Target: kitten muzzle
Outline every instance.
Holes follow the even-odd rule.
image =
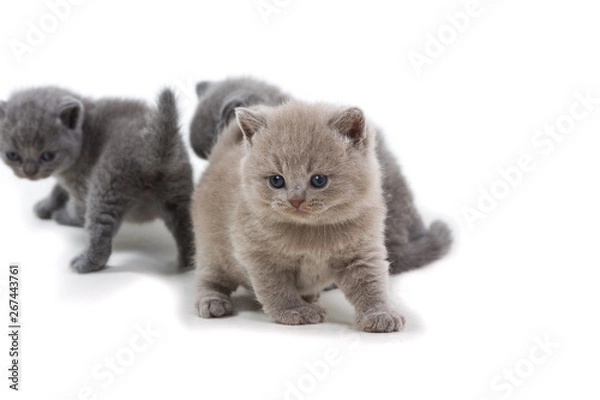
[[[290,204],[298,211],[301,205],[304,201],[304,199],[299,199],[295,198],[293,199],[289,199]]]
[[[27,160],[23,165],[23,171],[28,178],[34,178],[37,174],[39,172],[39,168],[38,164],[31,160]]]

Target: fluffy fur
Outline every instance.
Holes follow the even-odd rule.
[[[382,185],[387,211],[385,226],[385,239],[390,265],[390,273],[396,274],[426,265],[444,256],[450,248],[452,243],[451,231],[446,224],[440,221],[433,222],[429,228],[425,226],[414,204],[413,196],[395,157],[387,147],[380,131],[376,130],[375,134],[377,138],[376,151],[382,173]],[[196,153],[203,158],[208,158],[217,139],[221,133],[232,121],[234,108],[239,106],[262,105],[273,106],[289,100],[289,96],[276,87],[254,79],[246,78],[239,78],[216,82],[200,82],[197,87],[200,100],[191,128],[191,143]]]
[[[44,87],[17,92],[6,102],[0,103],[0,156],[18,177],[33,180],[55,177],[57,182],[50,195],[35,205],[35,214],[42,219],[52,219],[61,225],[86,226],[89,236],[89,247],[71,263],[78,272],[96,271],[105,267],[112,250],[112,239],[124,219],[135,222],[145,222],[161,217],[177,241],[181,268],[192,268],[194,260],[193,234],[189,209],[193,187],[191,167],[179,132],[176,102],[172,92],[166,89],[159,96],[157,109],[152,109],[140,101],[113,99],[92,100],[60,88]]]
[[[260,104],[274,106],[286,101],[290,98],[278,88],[267,83],[250,78],[233,78],[217,82],[204,81],[197,84],[196,91],[199,98],[199,102],[191,124],[191,144],[194,151],[200,158],[207,159],[219,133],[234,119],[234,111],[236,107],[247,107]]]
[[[384,236],[386,212],[380,165],[376,155],[377,140],[374,129],[367,125],[362,112],[356,108],[345,109],[329,105],[291,102],[277,107],[240,108],[236,110],[238,126],[231,124],[220,137],[212,151],[208,167],[200,181],[193,198],[192,214],[197,244],[198,299],[197,308],[201,317],[221,317],[233,313],[230,294],[240,285],[253,290],[266,313],[276,322],[293,325],[323,322],[326,313],[316,302],[321,291],[334,282],[355,308],[358,327],[369,332],[387,332],[399,330],[403,325],[403,318],[394,310],[388,297],[388,263]],[[326,184],[320,188],[312,183],[317,175],[326,177]],[[272,179],[277,176],[286,182],[281,188],[275,188]]]

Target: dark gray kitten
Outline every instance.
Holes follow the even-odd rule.
[[[192,269],[194,256],[193,236],[189,208],[193,186],[192,169],[179,132],[176,99],[170,90],[164,90],[159,96],[157,110],[139,101],[112,99],[92,100],[56,87],[44,87],[20,91],[13,94],[7,102],[0,102],[0,156],[18,177],[34,180],[55,176],[57,183],[49,196],[35,205],[35,213],[42,219],[52,219],[62,225],[85,226],[89,233],[89,246],[82,254],[72,260],[72,266],[81,273],[104,269],[112,250],[112,239],[123,221],[146,222],[161,217],[178,244],[180,268]]]
[[[195,133],[191,135],[191,144],[194,151],[200,158],[207,159],[219,133],[234,119],[235,115],[234,111],[236,107],[247,107],[260,104],[274,106],[285,102],[291,98],[283,93],[279,88],[261,81],[249,78],[236,78],[215,82],[204,81],[197,84],[196,91],[200,101],[191,124],[191,130]]]
[[[428,229],[424,224],[415,206],[412,194],[394,156],[386,145],[381,132],[376,131],[377,143],[376,151],[381,166],[383,187],[387,210],[385,238],[391,274],[396,274],[423,266],[444,256],[450,249],[452,242],[451,230],[443,221],[434,221]],[[208,158],[216,139],[233,118],[235,107],[242,106],[246,107],[259,104],[273,106],[291,99],[278,88],[260,81],[248,78],[240,78],[211,83],[203,82],[197,85],[200,101],[191,126],[191,142],[197,155],[203,158]]]

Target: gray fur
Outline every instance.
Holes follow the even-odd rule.
[[[452,244],[452,236],[450,228],[443,221],[435,220],[428,229],[424,224],[415,206],[412,193],[395,157],[387,147],[381,132],[377,131],[378,144],[377,152],[382,171],[382,184],[387,210],[385,229],[385,238],[390,264],[390,273],[397,274],[424,266],[441,258],[448,252]]]
[[[261,81],[250,78],[235,78],[216,82],[203,81],[197,84],[196,91],[199,97],[199,102],[191,124],[191,144],[194,151],[200,158],[207,159],[219,133],[234,119],[234,111],[236,107],[247,107],[259,104],[275,106],[289,100],[289,97],[276,87]]]
[[[378,129],[376,133],[377,141],[376,151],[380,162],[382,173],[382,185],[387,209],[386,224],[386,244],[390,265],[390,273],[396,274],[424,266],[444,256],[450,249],[452,242],[451,231],[443,221],[434,221],[428,229],[424,224],[414,204],[413,196],[395,157],[386,145],[383,134]],[[251,99],[252,101],[239,101],[240,105],[245,107],[256,104],[272,106],[291,99],[278,88],[260,81],[248,78],[240,78],[216,82],[209,84],[205,82],[199,84],[200,100],[191,128],[191,142],[196,153],[203,158],[208,158],[217,138],[232,119],[231,114],[226,114],[226,118],[219,119],[220,111],[236,104],[230,99]]]
[[[0,156],[18,177],[36,180],[54,176],[58,182],[49,196],[36,204],[34,211],[39,218],[55,220],[59,224],[74,226],[85,226],[89,234],[89,247],[71,262],[78,272],[90,272],[104,268],[112,251],[112,239],[123,221],[146,222],[160,217],[174,236],[178,246],[180,267],[185,270],[193,267],[194,250],[189,205],[193,186],[191,166],[179,132],[177,107],[174,95],[170,90],[164,90],[159,96],[157,109],[152,109],[140,101],[116,99],[93,100],[56,87],[44,87],[15,92],[2,108],[0,123]],[[56,154],[51,161],[42,161],[44,152]],[[14,161],[9,160],[9,153],[16,153],[20,158]]]
[[[6,105],[7,105],[5,101],[0,101],[0,120],[4,118],[6,113]]]

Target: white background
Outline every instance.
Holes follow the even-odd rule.
[[[298,391],[289,399],[376,398],[429,399],[598,399],[599,324],[598,193],[600,104],[587,113],[548,155],[531,142],[537,131],[567,117],[580,92],[600,97],[599,9],[587,0],[553,1],[484,0],[456,38],[445,28],[448,16],[465,10],[467,1],[428,0],[407,2],[367,1],[269,0],[282,7],[266,24],[256,9],[256,1],[145,1],[87,0],[71,8],[70,14],[20,61],[11,49],[9,40],[25,41],[27,31],[50,13],[44,1],[2,1],[0,15],[1,99],[20,88],[44,84],[62,85],[85,95],[135,97],[153,101],[161,86],[170,85],[179,91],[185,139],[194,105],[193,84],[198,80],[250,74],[271,81],[299,98],[358,105],[384,129],[390,145],[398,156],[426,219],[443,218],[453,226],[457,239],[452,254],[428,268],[393,278],[391,286],[409,323],[405,332],[385,335],[358,334],[353,324],[352,310],[339,292],[325,293],[322,302],[328,312],[328,322],[316,326],[287,327],[274,324],[242,297],[239,316],[221,320],[202,320],[194,315],[193,275],[175,273],[175,245],[161,223],[124,227],[117,237],[108,270],[83,276],[69,270],[69,260],[85,247],[85,232],[36,219],[31,211],[35,202],[50,192],[51,180],[35,183],[18,179],[0,164],[0,210],[1,322],[8,325],[7,265],[11,262],[21,263],[22,343],[22,380],[19,393],[7,390],[8,338],[1,340],[2,399],[80,399],[206,398],[283,399],[292,384]],[[463,215],[464,207],[476,207],[481,190],[503,189],[499,169],[513,167],[528,153],[536,163],[484,219],[470,225]],[[424,53],[428,37],[446,33],[446,45],[418,73],[408,57]],[[136,327],[147,327],[161,335],[131,359],[130,340],[137,340]],[[93,375],[95,370],[106,373],[105,360],[118,355],[127,365],[113,381]],[[330,354],[339,354],[334,365],[321,367]],[[206,163],[193,157],[197,177]],[[552,342],[545,352],[535,343]],[[513,384],[501,375],[514,374]],[[321,372],[310,372],[316,362]]]

